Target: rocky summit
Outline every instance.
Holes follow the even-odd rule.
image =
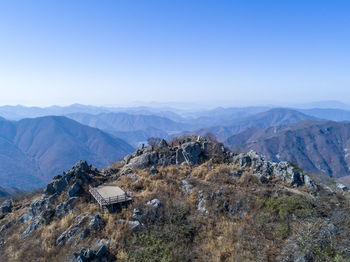
[[[332,181],[322,182],[311,174],[307,174],[292,163],[268,161],[253,151],[246,153],[235,153],[209,138],[190,136],[169,142],[161,140],[155,145],[141,148],[105,169],[100,170],[84,161],[79,162],[69,170],[56,176],[40,193],[18,195],[0,201],[0,261],[190,261],[349,261],[350,253],[350,194],[347,187]],[[96,187],[100,185],[117,186],[126,192],[132,192],[132,201],[109,207],[102,212],[89,192],[89,187]]]

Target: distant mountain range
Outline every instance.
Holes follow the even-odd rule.
[[[88,126],[95,127],[121,138],[125,139],[126,141],[135,145],[142,141],[147,141],[147,138],[156,136],[157,137],[166,137],[168,133],[176,133],[180,132],[188,127],[188,124],[176,122],[167,118],[154,115],[136,115],[124,113],[103,113],[95,115],[83,113],[74,113],[66,116]]]
[[[16,188],[4,188],[0,187],[0,197],[6,197],[12,195],[18,194],[24,192]]]
[[[231,147],[246,150],[252,148],[265,155],[272,160],[289,160],[294,161],[306,170],[314,172],[322,172],[328,175],[342,176],[348,174],[346,153],[341,153],[341,147],[336,149],[332,148],[332,137],[317,134],[317,128],[313,127],[319,123],[330,123],[335,130],[343,130],[342,125],[347,126],[346,121],[350,121],[350,112],[345,104],[330,101],[317,104],[320,108],[307,108],[236,107],[224,108],[220,107],[208,110],[189,111],[176,109],[169,107],[158,108],[144,107],[122,108],[86,106],[77,104],[65,107],[55,106],[45,108],[17,106],[0,106],[0,180],[0,186],[8,187],[23,184],[25,188],[33,188],[48,181],[52,175],[66,169],[80,159],[88,160],[100,167],[107,165],[128,153],[151,137],[171,138],[190,134],[204,135],[211,133]],[[322,147],[336,155],[338,160],[312,150],[313,147]],[[337,135],[341,141],[347,139],[345,131],[340,131]],[[342,121],[345,123],[327,122],[324,120]],[[337,108],[327,108],[328,105],[337,105]],[[290,134],[289,129],[295,129],[295,133]],[[304,143],[302,148],[299,143],[300,138]],[[319,138],[309,138],[322,136],[324,141]],[[2,116],[12,121],[6,120]]]
[[[193,132],[199,135],[204,135],[208,133],[211,133],[217,136],[220,141],[224,141],[231,136],[239,133],[249,128],[254,127],[258,127],[267,128],[272,126],[276,126],[287,125],[292,123],[296,123],[307,119],[314,120],[318,120],[318,118],[312,116],[306,115],[298,111],[290,109],[280,108],[277,108],[262,112],[254,115],[231,121],[229,121],[220,125],[207,128],[203,128]]]
[[[350,121],[350,111],[346,110],[338,109],[327,108],[329,109],[316,108],[312,108],[314,109],[303,109],[305,110],[299,109],[299,111],[307,115],[313,116],[321,119],[335,121]]]
[[[24,119],[16,122],[0,119],[0,186],[7,187],[12,186],[25,189],[37,187],[49,181],[55,173],[60,173],[71,166],[79,160],[87,160],[100,168],[108,165],[134,150],[134,148],[124,141],[114,137],[98,129],[86,126],[65,117],[51,116],[31,119]]]
[[[330,121],[314,122],[316,121],[304,121],[295,124],[268,128],[256,127],[252,128],[228,138],[225,143],[231,148],[245,151],[252,150],[264,155],[268,159],[274,161],[284,160],[294,162],[300,167],[307,171],[315,173],[321,173],[336,177],[350,176],[350,123],[342,123]]]

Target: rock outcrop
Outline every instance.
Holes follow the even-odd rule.
[[[33,221],[22,234],[21,236],[25,239],[26,238],[29,236],[39,228],[43,225],[42,224],[39,219],[37,219]]]
[[[123,173],[131,169],[141,169],[150,168],[152,175],[157,173],[156,166],[165,166],[173,164],[179,165],[184,164],[190,166],[194,166],[202,163],[208,160],[216,161],[218,159],[225,162],[238,164],[241,169],[237,171],[232,171],[232,177],[240,177],[244,169],[250,168],[257,177],[261,183],[266,183],[271,180],[277,178],[292,186],[299,187],[305,184],[308,189],[316,189],[317,185],[311,179],[308,175],[304,174],[301,170],[295,167],[291,163],[285,162],[277,162],[266,161],[263,157],[252,151],[245,153],[235,154],[226,149],[223,145],[200,138],[194,140],[189,139],[176,146],[163,145],[160,151],[152,151],[148,148],[141,150],[139,149],[136,153],[131,154],[124,158],[124,162]]]
[[[5,200],[0,207],[0,212],[3,213],[10,213],[12,210],[12,200]]]
[[[291,164],[285,161],[277,163],[276,162],[266,161],[264,158],[253,151],[249,151],[248,153],[243,153],[233,156],[232,160],[235,163],[237,163],[243,168],[249,167],[253,170],[253,174],[257,176],[262,183],[264,183],[272,179],[277,178],[285,182],[291,186],[299,187],[305,184],[309,189],[316,189],[317,187],[315,182],[311,180],[311,178],[303,173]]]

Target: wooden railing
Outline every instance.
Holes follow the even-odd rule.
[[[124,202],[131,201],[133,196],[132,192],[128,191],[123,195],[118,195],[120,196],[106,198],[102,197],[94,187],[89,186],[89,191],[91,194],[96,200],[100,205],[109,205]]]

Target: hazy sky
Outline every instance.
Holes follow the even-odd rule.
[[[283,103],[325,100],[338,100],[348,103],[350,98],[350,1],[327,0],[302,0],[248,1],[161,0],[157,1],[113,0],[109,1],[41,0],[1,0],[0,5],[0,104],[46,105],[79,103],[101,105],[113,105],[124,104],[134,101],[181,101],[185,102],[234,101],[241,103]]]

